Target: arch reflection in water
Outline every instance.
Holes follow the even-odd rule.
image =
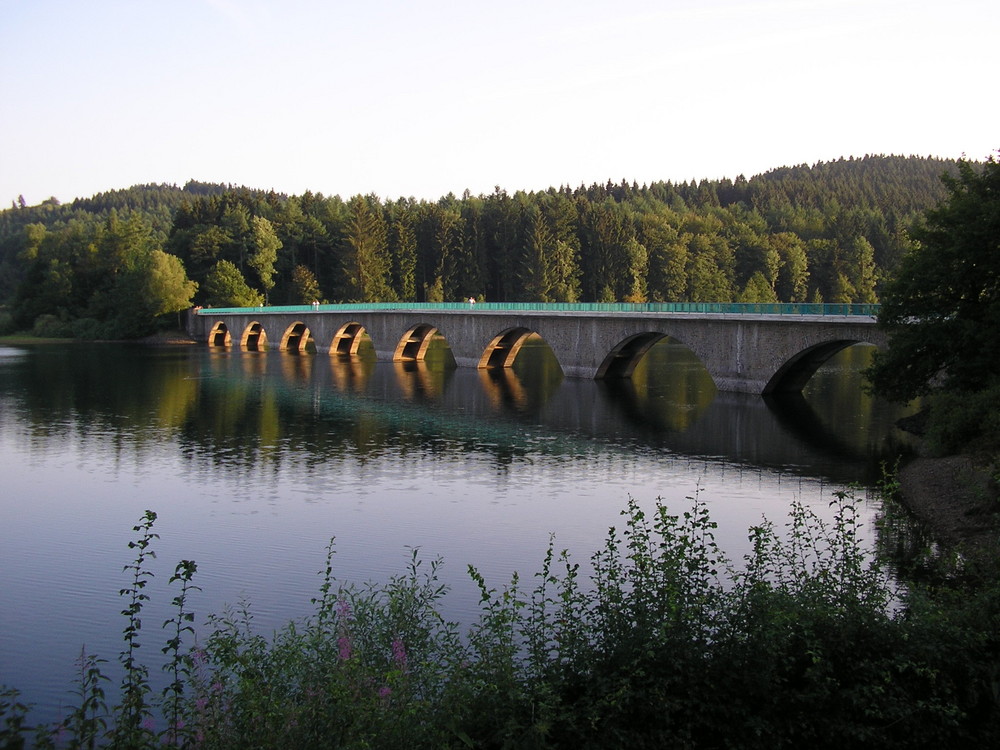
[[[285,378],[291,381],[300,381],[307,382],[311,380],[313,371],[313,366],[316,360],[313,356],[304,355],[305,353],[300,350],[294,350],[287,352],[287,356],[280,357],[282,368],[282,373]]]
[[[364,393],[367,388],[375,368],[375,362],[373,357],[364,357],[332,355],[325,364],[330,368],[330,376],[329,381],[338,392],[359,394]],[[325,366],[321,362],[320,367]]]
[[[412,351],[404,357],[394,359],[393,366],[399,391],[407,401],[420,403],[439,400],[443,395],[445,388],[455,369],[455,362],[447,343],[440,333],[424,331],[419,334],[418,352]]]
[[[473,418],[526,420],[559,429],[605,436],[612,435],[674,451],[782,467],[843,460],[856,465],[855,478],[870,478],[874,466],[907,441],[891,424],[906,411],[872,398],[865,392],[861,372],[870,359],[871,346],[849,347],[834,357],[805,388],[805,396],[777,398],[718,392],[704,367],[686,346],[668,337],[651,346],[635,367],[631,378],[600,382],[563,379],[560,367],[545,342],[535,334],[523,343],[512,367],[467,372],[456,370],[447,342],[437,334],[423,362],[376,363],[371,345],[361,347],[356,357],[316,357],[313,367],[303,368],[303,358],[292,353],[276,353],[285,378],[315,383],[317,400],[331,384],[336,392],[367,398],[363,408],[372,409],[372,398],[438,406]],[[245,374],[262,374],[267,355],[249,353],[239,356]],[[311,371],[325,372],[328,364],[331,373],[317,378]],[[803,450],[810,455],[792,458]]]
[[[537,333],[521,337],[517,342],[515,356],[510,362],[510,366],[478,369],[479,381],[495,413],[500,413],[508,409],[521,416],[538,415],[557,391],[563,379],[562,371],[549,345]]]
[[[876,348],[865,344],[856,344],[840,351],[819,368],[803,389],[801,398],[779,399],[775,402],[780,408],[783,421],[803,433],[813,436],[823,435],[828,442],[827,449],[841,448],[855,455],[866,454],[887,457],[914,447],[915,442],[912,436],[894,427],[898,420],[919,410],[922,404],[918,401],[905,405],[894,404],[873,396],[868,390],[863,371],[871,364]]]
[[[711,377],[692,351],[673,338],[665,337],[653,344],[635,365],[629,378],[610,379],[601,382],[609,397],[617,401],[624,412],[634,422],[669,432],[682,432],[692,427],[716,397],[716,389]]]

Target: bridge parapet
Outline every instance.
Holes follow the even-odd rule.
[[[851,316],[876,317],[880,308],[879,304],[857,303],[765,303],[701,302],[627,303],[558,303],[490,302],[472,303],[462,302],[422,303],[393,302],[375,303],[352,303],[313,305],[273,306],[246,308],[195,308],[199,313],[210,312],[227,314],[254,311],[275,313],[407,311],[440,311],[473,310],[499,312],[515,312],[556,313],[560,312],[613,314],[678,313],[733,315]]]

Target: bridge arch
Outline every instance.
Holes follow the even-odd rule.
[[[535,332],[525,327],[514,327],[506,330],[494,336],[484,351],[479,361],[478,369],[498,368],[507,368],[511,367],[518,353],[524,344]]]
[[[824,363],[836,354],[846,348],[858,344],[876,345],[867,342],[850,339],[840,339],[818,343],[804,349],[786,361],[772,376],[765,386],[762,395],[768,395],[784,393],[799,393],[810,379]]]
[[[529,335],[537,335],[548,344],[564,376],[576,378],[631,378],[635,368],[657,341],[668,336],[685,345],[698,358],[720,391],[763,394],[799,388],[830,355],[856,342],[885,347],[888,339],[868,310],[853,314],[839,309],[781,313],[751,309],[663,312],[616,305],[608,310],[525,309],[498,304],[463,309],[412,304],[395,309],[362,309],[352,306],[199,310],[192,318],[192,334],[205,336],[211,345],[227,346],[252,323],[261,322],[261,333],[280,350],[301,350],[312,340],[318,351],[352,353],[362,334],[370,339],[377,360],[416,361],[436,350],[428,341],[444,339],[457,366],[487,369],[510,366]]]
[[[208,337],[208,342],[210,346],[214,346],[221,347],[230,346],[232,342],[232,338],[230,330],[224,321],[216,321],[210,329]]]
[[[433,325],[426,323],[420,323],[410,327],[400,339],[394,351],[392,358],[394,362],[417,362],[424,361],[428,349],[438,329]]]
[[[658,341],[667,338],[667,334],[658,332],[647,332],[630,336],[617,344],[599,366],[595,375],[596,379],[630,378],[641,359]]]
[[[302,321],[295,321],[285,329],[280,342],[279,349],[285,351],[294,351],[305,352],[308,344],[312,337],[309,327]]]
[[[352,321],[343,325],[335,331],[329,349],[330,355],[356,355],[366,332],[364,327],[360,322]]]
[[[263,351],[266,345],[267,339],[266,332],[262,325],[259,321],[253,321],[245,327],[240,339],[240,347],[245,350],[250,351]]]

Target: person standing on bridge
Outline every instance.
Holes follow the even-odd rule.
[[[470,308],[474,308],[476,303],[476,302],[475,298],[470,296],[468,300],[469,304],[470,304]]]

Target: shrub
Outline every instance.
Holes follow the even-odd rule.
[[[927,438],[936,453],[949,454],[964,451],[972,451],[996,456],[1000,454],[1000,377],[984,390],[970,392],[963,391],[942,393],[934,397],[927,429]]]
[[[13,334],[16,330],[16,328],[12,314],[6,310],[0,310],[0,336]]]
[[[67,338],[72,336],[72,328],[71,324],[52,314],[41,314],[35,320],[32,329],[32,335],[42,338]]]
[[[1000,591],[995,570],[936,578],[934,585],[899,588],[862,546],[854,497],[839,492],[830,524],[800,505],[793,506],[785,534],[766,522],[750,530],[752,550],[737,568],[716,548],[708,510],[697,495],[689,511],[673,516],[659,500],[648,514],[632,499],[625,508],[621,530],[611,529],[603,548],[591,557],[589,577],[552,540],[530,588],[516,575],[499,590],[470,568],[481,594],[481,617],[464,636],[437,611],[448,589],[438,581],[440,560],[427,563],[413,549],[407,571],[383,584],[358,586],[335,579],[332,540],[313,614],[267,638],[255,632],[247,603],[210,618],[210,631],[201,646],[187,652],[180,647],[194,617],[187,605],[195,563],[182,560],[170,582],[180,584],[165,651],[170,682],[156,700],[145,668],[135,659],[155,514],[147,512],[130,547],[139,550],[126,587],[124,677],[119,706],[106,705],[99,658],[81,654],[77,707],[56,733],[37,726],[37,746],[109,746],[430,748],[463,747],[661,747],[818,748],[995,746],[1000,739]],[[31,730],[16,690],[0,690],[0,747],[19,747]],[[152,729],[154,712],[168,723],[158,734]]]
[[[71,331],[74,338],[85,340],[96,340],[109,338],[107,325],[92,318],[81,318],[72,322]]]

